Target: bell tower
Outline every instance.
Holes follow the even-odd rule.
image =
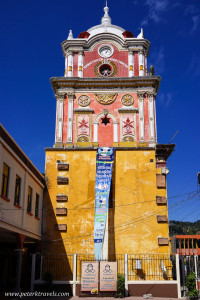
[[[53,208],[53,213],[45,216],[46,239],[59,241],[54,243],[49,243],[50,250],[59,248],[61,252],[88,254],[94,253],[95,180],[96,168],[96,152],[99,147],[115,147],[115,157],[110,198],[109,215],[106,232],[108,258],[118,253],[122,254],[141,253],[169,253],[169,242],[166,182],[166,175],[168,171],[166,164],[167,159],[174,149],[174,145],[158,144],[155,103],[161,80],[160,76],[154,75],[153,66],[148,70],[147,59],[149,52],[150,43],[144,36],[143,30],[137,34],[112,24],[107,4],[100,24],[80,33],[78,37],[74,38],[71,29],[66,40],[62,42],[62,48],[65,59],[65,68],[64,77],[51,77],[51,83],[56,97],[56,119],[55,140],[54,147],[46,149],[46,164],[47,194],[45,198],[45,206]]]
[[[132,32],[125,30],[118,26],[112,25],[107,5],[104,9],[104,15],[100,24],[80,33],[78,37],[74,39],[71,29],[67,40],[62,43],[62,47],[65,58],[65,75],[61,78],[50,78],[57,100],[56,130],[55,147],[94,147],[103,146],[128,147],[151,146],[155,147],[157,140],[156,129],[155,106],[155,99],[160,83],[161,78],[148,73],[147,66],[147,59],[150,44],[148,40],[144,38],[143,29],[136,38]]]

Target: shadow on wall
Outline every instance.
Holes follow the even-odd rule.
[[[42,270],[41,279],[43,280],[49,278],[55,281],[68,281],[73,280],[73,254],[67,254],[64,244],[64,241],[61,235],[61,232],[67,232],[67,227],[59,230],[58,224],[56,218],[55,211],[52,204],[48,190],[46,189],[45,193],[43,209],[43,217],[42,240]],[[54,284],[52,288],[54,292],[55,291],[62,291],[69,292],[70,297],[72,294],[72,285],[68,284],[64,284],[62,285],[58,284]],[[35,285],[35,290],[46,290],[46,285]]]

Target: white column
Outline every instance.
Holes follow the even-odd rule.
[[[68,54],[68,77],[72,77],[73,75],[73,55],[72,51],[69,51]]]
[[[64,77],[67,77],[68,67],[68,58],[66,53],[65,60],[65,72]]]
[[[152,94],[148,94],[148,103],[149,119],[149,144],[153,146],[155,146],[155,135],[154,118],[154,95]]]
[[[73,296],[76,296],[76,286],[77,272],[77,254],[73,254]]]
[[[114,121],[116,122],[113,122],[114,137],[114,143],[118,143],[118,122]]]
[[[143,51],[139,51],[139,76],[144,76],[144,56]]]
[[[125,283],[125,296],[128,297],[128,255],[126,254],[124,254],[124,269]]]
[[[144,122],[144,95],[142,94],[138,94],[139,108],[139,139],[142,143],[143,142],[145,141],[145,137]]]
[[[93,141],[94,143],[98,143],[98,121],[94,121],[93,123],[94,127],[94,132]]]
[[[157,143],[157,128],[156,113],[156,109],[155,96],[153,101],[154,105],[154,120],[155,134],[155,140]]]
[[[78,55],[78,77],[83,77],[83,53],[81,50]]]
[[[72,143],[73,141],[73,112],[73,107],[74,93],[68,93],[68,115],[67,132],[67,143]]]
[[[134,64],[133,53],[131,50],[128,55],[129,65],[129,77],[135,76],[134,75]]]
[[[64,98],[64,94],[60,95],[58,95],[56,96],[57,100],[57,123],[56,134],[57,132],[56,137],[56,143],[62,143],[63,139],[63,114]]]
[[[178,298],[181,298],[181,293],[180,278],[180,267],[179,260],[179,256],[178,254],[174,255],[176,256],[176,276],[177,284],[178,294]]]
[[[102,248],[102,255],[101,259],[104,260],[108,260],[108,211],[107,214],[105,228],[104,238]]]
[[[145,76],[147,76],[147,53],[145,53]]]

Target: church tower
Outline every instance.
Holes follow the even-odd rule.
[[[80,33],[78,37],[74,38],[71,29],[67,39],[61,44],[65,59],[65,72],[63,77],[52,77],[51,82],[57,103],[56,116],[55,143],[53,148],[46,148],[46,154],[45,173],[47,188],[45,199],[44,222],[44,239],[45,251],[49,252],[66,253],[94,254],[95,181],[96,167],[96,153],[98,148],[105,147],[115,147],[115,154],[109,200],[108,216],[106,224],[103,248],[103,257],[108,259],[116,254],[147,253],[169,253],[169,239],[166,182],[167,171],[166,162],[175,145],[157,144],[156,115],[155,104],[161,78],[155,75],[153,65],[149,70],[147,65],[150,43],[144,36],[143,30],[136,36],[132,32],[112,24],[107,4],[100,24]]]

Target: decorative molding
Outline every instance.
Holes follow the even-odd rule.
[[[71,92],[69,92],[68,94],[67,92],[68,99],[69,101],[73,101],[74,100],[74,96],[75,94]]]
[[[85,95],[81,95],[78,99],[78,104],[82,107],[84,107],[89,106],[89,105],[91,101],[92,100],[88,97],[90,96]]]
[[[130,107],[132,108],[126,107],[128,108],[122,108],[118,109],[118,112],[121,113],[137,113],[139,111],[138,108]]]
[[[56,94],[55,97],[56,95],[56,100],[59,101],[63,101],[65,98],[66,93],[62,93],[64,94]]]
[[[59,216],[66,216],[67,214],[67,208],[56,208],[56,215]]]
[[[159,205],[166,205],[167,203],[167,198],[162,196],[156,196],[156,203]]]
[[[160,223],[164,223],[168,222],[168,219],[166,215],[157,215],[157,222]]]
[[[59,231],[66,232],[67,230],[67,224],[55,224],[55,229]]]
[[[169,242],[167,237],[158,237],[158,245],[161,246],[168,246]]]
[[[134,142],[134,138],[131,136],[125,136],[122,141],[125,142]]]
[[[111,94],[110,92],[110,94],[106,93],[107,94],[95,94],[95,98],[100,104],[107,105],[113,103],[116,99],[118,94],[117,93],[113,94],[115,93]]]
[[[59,202],[67,202],[68,200],[68,196],[63,194],[59,194],[61,195],[56,195],[56,201]]]
[[[104,61],[100,61],[99,64],[98,62],[94,68],[94,72],[97,77],[101,77],[105,78],[110,77],[108,78],[113,77],[116,75],[117,71],[117,66],[112,62],[108,60],[108,61],[106,60],[102,60]],[[99,71],[100,67],[104,65],[108,65],[110,66],[112,70],[111,74],[107,76],[103,76]]]
[[[57,170],[60,171],[69,171],[69,164],[67,163],[57,163]]]
[[[59,176],[57,178],[57,184],[60,185],[67,185],[69,183],[69,179],[67,177],[63,177]]]
[[[126,106],[130,106],[133,105],[134,101],[134,99],[131,95],[127,94],[125,95],[121,98],[121,100],[122,104]]]
[[[74,109],[74,113],[77,114],[78,113],[82,114],[86,114],[90,113],[90,114],[94,113],[94,110],[90,108],[77,108],[79,109]]]
[[[88,137],[84,136],[79,136],[77,140],[77,142],[89,142],[89,141]]]
[[[143,100],[144,98],[144,93],[138,93],[138,98],[139,100]]]

